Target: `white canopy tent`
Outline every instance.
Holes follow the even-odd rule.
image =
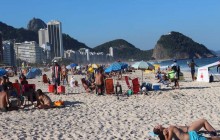
[[[210,77],[209,73],[209,69],[216,66],[220,65],[220,61],[216,61],[218,62],[215,62],[211,64],[204,66],[198,68],[197,79],[197,81],[202,82],[209,82],[209,77]]]

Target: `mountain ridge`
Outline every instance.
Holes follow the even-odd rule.
[[[123,39],[117,39],[110,41],[104,43],[93,48],[89,47],[84,43],[80,42],[67,34],[63,33],[63,40],[64,50],[68,50],[71,49],[75,51],[79,50],[81,48],[86,48],[91,51],[109,53],[109,48],[113,46],[114,52],[114,56],[115,60],[119,60],[118,59],[126,61],[131,60],[139,61],[140,60],[158,60],[171,59],[175,58],[178,59],[193,58],[212,57],[216,56],[208,49],[205,46],[194,41],[190,38],[178,32],[172,31],[170,34],[161,36],[156,43],[155,47],[149,50],[142,50],[138,48],[134,45]],[[28,29],[20,28],[15,28],[4,23],[0,22],[0,31],[2,31],[4,41],[5,40],[12,40],[16,42],[32,41],[36,41],[38,44],[38,37],[37,30],[38,30],[46,25],[42,19],[34,18],[29,21],[27,25]]]

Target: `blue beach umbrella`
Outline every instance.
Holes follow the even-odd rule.
[[[72,68],[78,66],[78,64],[73,63],[69,65],[72,67]]]
[[[112,63],[107,69],[106,67],[105,73],[109,73],[113,71],[119,71],[128,67],[128,64],[121,62],[116,62]]]
[[[124,69],[128,67],[128,64],[123,62],[118,62],[121,66],[122,69]]]
[[[70,69],[75,67],[79,65],[74,63],[73,63],[71,64],[66,66],[67,69]]]
[[[7,72],[5,69],[0,68],[0,76],[4,76]]]

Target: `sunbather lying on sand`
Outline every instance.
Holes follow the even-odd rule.
[[[39,109],[47,109],[52,107],[52,102],[50,98],[49,99],[49,95],[48,97],[45,93],[43,93],[41,89],[38,89],[37,92],[37,103],[38,101],[37,106]]]
[[[193,122],[191,125],[187,126],[170,126],[167,128],[164,127],[160,125],[156,126],[153,130],[154,133],[157,134],[160,139],[161,140],[172,140],[172,138],[182,140],[220,140],[220,137],[217,137],[217,134],[215,129],[211,126],[207,120],[203,119],[199,119],[199,120]],[[203,136],[198,134],[197,131],[198,131],[202,128],[203,128],[209,132],[210,132],[211,137],[207,138]]]

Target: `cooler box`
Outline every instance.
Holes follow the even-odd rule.
[[[57,93],[65,93],[65,87],[63,86],[58,86],[57,89]]]
[[[155,90],[160,90],[160,84],[156,83],[154,84],[152,84],[152,89]]]
[[[49,93],[53,93],[54,91],[54,89],[55,85],[48,85],[48,91]]]

